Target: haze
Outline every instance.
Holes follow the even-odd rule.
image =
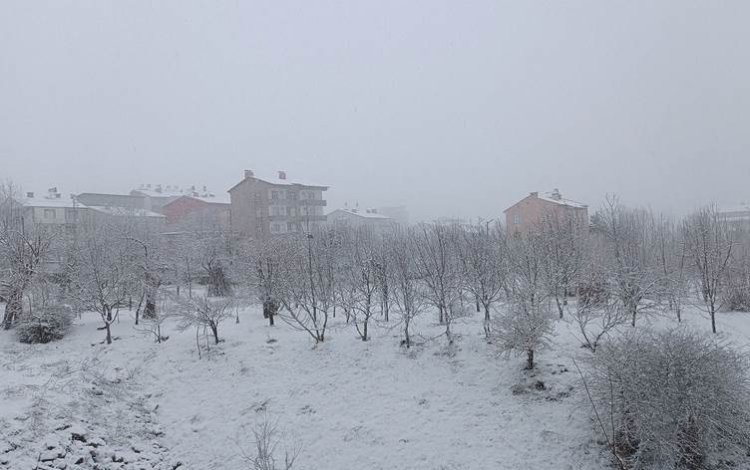
[[[356,202],[365,205],[407,204],[415,220],[442,216],[493,217],[528,192],[558,187],[566,196],[598,207],[605,193],[619,193],[625,202],[681,212],[712,200],[727,205],[750,200],[750,138],[748,112],[750,104],[750,2],[603,2],[389,1],[367,2],[240,2],[120,2],[4,1],[0,5],[0,176],[37,192],[56,185],[66,192],[94,191],[125,192],[141,183],[203,184],[222,192],[241,179],[243,169],[287,170],[290,175],[330,185],[329,209]]]

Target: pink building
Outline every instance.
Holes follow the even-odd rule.
[[[574,220],[583,230],[587,230],[589,222],[588,215],[588,206],[579,202],[563,198],[558,189],[555,189],[551,192],[543,193],[533,192],[504,211],[506,218],[506,227],[509,233],[529,233],[537,228],[546,215]]]

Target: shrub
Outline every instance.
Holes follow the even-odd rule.
[[[739,312],[750,312],[750,277],[746,274],[742,276],[738,276],[730,282],[722,296],[721,303],[724,310]]]
[[[63,338],[69,329],[72,322],[72,313],[70,309],[64,306],[54,306],[34,311],[24,316],[19,323],[16,330],[17,337],[21,343],[46,343]]]
[[[601,427],[608,430],[608,440],[620,459],[621,465],[639,469],[704,469],[720,454],[725,460],[736,454],[740,459],[750,441],[750,388],[748,384],[748,361],[746,357],[716,340],[682,329],[663,332],[633,333],[613,343],[602,346],[594,360],[594,376],[591,382],[592,399],[601,418]]]

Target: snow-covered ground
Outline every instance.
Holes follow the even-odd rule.
[[[595,440],[594,428],[573,359],[584,361],[589,352],[580,348],[573,323],[558,321],[553,347],[538,355],[539,369],[532,375],[522,370],[523,358],[503,358],[483,338],[480,314],[455,324],[458,337],[453,347],[447,346],[442,330],[426,313],[414,329],[426,338],[423,344],[408,351],[399,346],[399,330],[382,324],[368,343],[360,342],[353,329],[337,320],[325,343],[314,347],[309,336],[282,323],[269,328],[256,307],[243,311],[239,325],[230,320],[220,326],[219,334],[225,341],[199,360],[193,330],[180,333],[167,325],[169,340],[161,345],[134,329],[127,314],[113,330],[117,340],[109,346],[100,343],[104,337],[95,314],[85,315],[64,340],[45,345],[19,345],[12,332],[0,332],[0,469],[34,469],[40,459],[46,461],[37,468],[207,469],[246,469],[242,454],[254,450],[253,428],[265,419],[276,423],[283,432],[283,446],[301,445],[296,467],[305,470],[360,469],[606,469],[607,453]],[[719,328],[740,347],[747,348],[750,335],[750,314],[721,314]],[[687,315],[687,322],[708,331],[708,321],[696,312]]]

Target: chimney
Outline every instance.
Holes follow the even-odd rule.
[[[530,196],[534,197],[538,197],[538,192],[532,192],[531,191]]]
[[[26,194],[27,198],[34,198],[34,192],[27,192]]]
[[[286,180],[287,178],[286,171],[278,171],[278,179],[282,180]]]
[[[562,199],[561,193],[560,192],[558,188],[554,188],[551,194],[552,199],[556,200],[558,201]]]
[[[245,178],[249,178],[254,177],[254,173],[253,170],[246,169],[245,171],[244,169],[244,176]]]

